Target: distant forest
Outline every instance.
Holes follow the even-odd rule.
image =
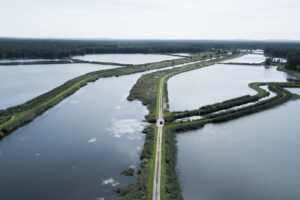
[[[286,67],[289,69],[296,70],[300,70],[300,47],[298,46],[285,46],[281,47],[270,47],[263,49],[265,50],[265,54],[270,56],[273,57],[286,58],[287,60],[287,62]]]
[[[92,54],[119,53],[195,53],[208,50],[217,50],[258,49],[264,49],[265,53],[273,57],[278,57],[287,58],[289,68],[297,68],[300,63],[300,42],[268,41],[225,41],[203,40],[82,40],[50,39],[27,39],[5,38],[0,38],[0,59],[33,58],[43,58],[47,59],[58,58],[64,58],[77,55]]]

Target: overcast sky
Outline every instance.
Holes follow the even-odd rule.
[[[48,37],[71,38],[109,38],[132,39],[295,39],[300,40],[300,0],[181,0],[0,0],[0,36],[19,37]]]

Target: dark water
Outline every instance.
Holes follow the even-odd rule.
[[[82,200],[115,199],[116,195],[113,190],[134,181],[135,177],[125,177],[120,175],[122,170],[132,165],[139,167],[139,154],[144,142],[144,136],[141,132],[145,125],[142,121],[148,110],[138,102],[128,102],[126,98],[130,89],[140,75],[123,76],[122,77],[102,79],[85,87],[25,127],[18,130],[0,142],[0,199],[7,200],[31,200],[36,199],[51,200],[55,199],[70,200]]]
[[[126,64],[142,64],[156,62],[167,60],[179,59],[181,57],[168,55],[154,54],[91,54],[87,55],[81,56],[76,56],[73,58],[78,59],[90,61],[109,62],[121,63]]]
[[[177,136],[178,144],[178,161],[177,170],[179,174],[180,182],[185,199],[222,200],[281,200],[285,199],[290,200],[300,200],[300,175],[299,171],[300,165],[300,137],[299,133],[300,127],[299,120],[300,114],[299,110],[300,106],[300,101],[292,101],[277,108],[226,123],[215,125],[208,125],[200,130],[182,134]]]
[[[25,102],[54,88],[62,84],[68,80],[92,71],[95,71],[103,69],[115,68],[116,66],[91,65],[87,64],[53,64],[51,65],[31,65],[9,66],[0,66],[0,78],[1,82],[0,87],[0,109],[1,109],[17,105]]]
[[[248,87],[248,84],[252,82],[266,82],[271,81],[284,82],[289,76],[288,74],[277,71],[275,67],[267,68],[263,67],[239,65],[228,65],[218,64],[212,66],[177,75],[177,76],[171,78],[168,83],[169,105],[169,109],[172,111],[189,110],[198,108],[205,105],[220,102],[228,99],[237,97],[248,94],[255,94],[256,92]]]

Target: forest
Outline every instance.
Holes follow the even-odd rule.
[[[280,41],[254,41],[234,40],[230,41],[208,40],[116,40],[92,39],[88,40],[70,39],[34,39],[0,38],[0,59],[32,58],[43,58],[47,59],[58,58],[63,58],[77,55],[92,54],[117,53],[197,53],[214,49],[226,49],[230,50],[245,49],[267,49],[275,47],[286,48],[295,48],[300,49],[300,42],[296,43]]]
[[[295,45],[292,46],[270,47],[265,48],[264,50],[266,55],[273,57],[283,58],[287,59],[286,67],[287,69],[296,70],[300,70],[300,47]]]

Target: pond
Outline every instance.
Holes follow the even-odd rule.
[[[0,142],[0,175],[1,179],[0,186],[0,198],[17,200],[28,199],[36,199],[51,200],[55,199],[76,200],[89,199],[94,200],[105,199],[116,199],[115,189],[133,182],[136,177],[127,177],[121,176],[121,171],[131,166],[139,168],[139,155],[144,145],[144,136],[141,132],[146,125],[142,120],[147,113],[147,109],[139,101],[129,102],[125,99],[129,95],[129,91],[141,74],[102,79],[83,88],[26,126],[16,131]]]
[[[173,77],[168,81],[169,109],[172,111],[179,111],[196,109],[202,106],[219,102],[229,99],[249,94],[257,94],[254,90],[248,87],[248,84],[252,82],[263,82],[274,81],[283,82],[291,76],[286,73],[278,71],[275,67],[266,68],[262,66],[232,65],[217,64],[212,66],[180,74]]]
[[[167,60],[181,59],[177,56],[166,55],[160,54],[88,54],[90,55],[78,56],[74,56],[73,59],[78,59],[88,61],[108,62],[111,62],[125,64],[142,64],[156,62]]]
[[[3,63],[7,63],[18,62],[22,62],[26,63],[31,62],[48,61],[59,61],[59,59],[0,59],[0,64]]]
[[[4,109],[13,106],[21,104],[58,86],[71,79],[92,71],[95,71],[104,69],[115,68],[116,66],[97,65],[85,64],[47,64],[43,65],[29,65],[7,66],[0,66],[0,78],[1,82],[0,87],[0,109]]]
[[[207,125],[202,129],[177,135],[178,155],[178,159],[177,170],[184,198],[191,200],[203,199],[208,200],[251,200],[255,199],[264,200],[280,200],[284,199],[295,200],[300,199],[300,172],[299,174],[300,162],[299,156],[300,148],[300,137],[299,133],[300,125],[298,121],[300,114],[299,109],[300,105],[300,101],[292,101],[273,109],[225,123],[219,124]]]
[[[267,58],[263,55],[255,54],[247,54],[243,56],[235,59],[229,60],[222,63],[246,63],[255,64],[259,64],[265,61],[266,59]]]

